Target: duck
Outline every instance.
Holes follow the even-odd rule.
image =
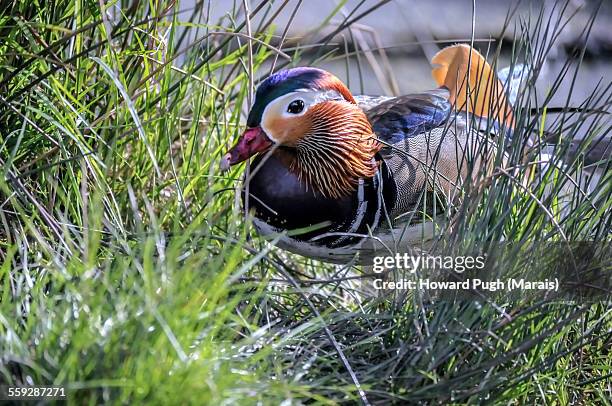
[[[251,160],[242,191],[242,201],[259,234],[269,237],[281,248],[300,255],[330,263],[371,263],[374,257],[396,253],[432,239],[436,229],[436,218],[461,195],[461,189],[483,171],[490,173],[495,149],[495,137],[513,130],[514,118],[502,84],[482,55],[466,43],[443,48],[432,60],[432,75],[439,88],[397,97],[353,95],[344,83],[330,72],[314,67],[300,67],[279,71],[266,78],[258,87],[247,118],[246,129],[237,142],[221,159],[220,168],[225,171],[247,160]]]

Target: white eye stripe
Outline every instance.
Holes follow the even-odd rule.
[[[265,115],[265,111],[272,105],[278,106],[279,104],[283,107],[278,109],[282,111],[285,117],[293,117],[305,114],[310,107],[322,102],[332,100],[344,100],[341,94],[334,90],[321,91],[303,90],[297,90],[297,91],[286,94],[270,102],[264,111],[264,117]],[[304,108],[301,113],[294,114],[287,111],[289,104],[293,101],[298,99],[304,101]]]
[[[302,116],[307,112],[309,108],[321,102],[333,100],[344,100],[343,96],[336,90],[315,91],[308,89],[299,89],[295,91],[288,93],[273,100],[266,106],[262,114],[261,123],[261,127],[264,131],[273,141],[278,142],[276,135],[266,125],[270,117],[294,118]],[[288,112],[288,107],[291,102],[298,99],[304,101],[304,107],[302,111],[298,113],[292,113]]]

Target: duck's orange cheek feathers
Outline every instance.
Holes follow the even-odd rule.
[[[307,116],[285,117],[278,115],[273,115],[266,118],[262,126],[266,132],[278,145],[285,146],[295,147],[299,140],[303,138],[309,131],[311,127],[311,121]]]

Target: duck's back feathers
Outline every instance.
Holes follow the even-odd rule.
[[[445,87],[426,92],[387,99],[372,107],[365,105],[365,111],[377,136],[385,145],[379,154],[379,158],[390,173],[390,184],[384,185],[393,191],[393,198],[386,202],[391,217],[396,218],[400,216],[422,222],[424,213],[428,216],[432,215],[431,208],[425,208],[423,203],[427,201],[431,202],[435,194],[440,192],[447,196],[451,195],[467,175],[468,162],[474,163],[471,158],[476,157],[476,146],[480,147],[482,140],[487,138],[475,132],[468,132],[464,113],[452,113],[452,106],[449,100],[449,92]],[[465,155],[467,149],[471,150],[469,156]],[[423,196],[429,192],[430,196]]]
[[[366,114],[377,137],[385,143],[393,144],[405,138],[410,138],[422,133],[429,131],[444,124],[447,120],[451,111],[448,89],[440,88],[435,90],[416,94],[412,94],[389,99],[367,110]]]
[[[467,146],[477,144],[466,140],[469,136],[466,130],[466,122],[459,116],[455,116],[451,125],[444,125],[407,137],[396,137],[395,142],[382,149],[379,155],[381,159],[392,174],[393,190],[397,191],[391,206],[391,214],[392,218],[404,217],[408,218],[412,217],[414,221],[423,221],[425,217],[433,216],[432,207],[424,207],[433,201],[437,195],[443,196],[447,199],[457,191],[462,179],[466,178],[469,163],[466,152]]]

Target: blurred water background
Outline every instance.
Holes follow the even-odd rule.
[[[440,48],[458,42],[469,42],[472,30],[472,0],[446,0],[428,1],[394,0],[381,6],[361,19],[349,30],[345,30],[335,36],[326,52],[337,50],[337,54],[352,54],[332,57],[317,65],[332,72],[346,82],[354,93],[398,95],[436,87],[431,77],[429,60]],[[612,1],[571,0],[567,5],[565,16],[576,14],[563,30],[544,67],[539,82],[543,94],[557,75],[572,48],[582,45],[580,37],[594,11],[599,7],[586,47],[587,51],[572,98],[578,100],[588,97],[598,81],[609,82],[612,70]],[[345,16],[355,10],[351,18],[381,3],[374,0],[349,0],[342,4],[337,16],[327,19],[342,2],[325,0],[289,0],[287,5],[276,18],[273,43],[284,48],[302,47],[302,61],[320,50],[317,46],[324,37],[335,29]],[[530,19],[531,26],[543,23],[537,18],[541,7],[545,7],[544,17],[562,12],[565,1],[513,1],[476,0],[474,35],[478,47],[485,52],[490,45],[493,52],[502,38],[504,55],[509,58],[512,45],[514,27]],[[242,8],[242,1],[208,1],[184,0],[180,3],[181,19],[188,20],[196,9],[196,22],[215,23],[228,16],[233,7]],[[517,7],[505,35],[500,36],[509,10]],[[193,40],[204,35],[205,30],[190,29],[188,34]],[[568,89],[562,89],[553,101],[565,101]],[[261,12],[252,22],[253,31],[265,18]],[[357,48],[360,52],[359,59],[354,53]],[[252,8],[259,2],[250,1]]]

